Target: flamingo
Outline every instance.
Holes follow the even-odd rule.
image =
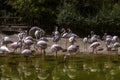
[[[73,33],[68,33],[68,37],[70,37],[74,36],[75,38],[79,38],[79,36],[77,34]]]
[[[66,46],[67,49],[67,39],[69,35],[66,31],[65,33],[62,34],[62,38],[65,38]]]
[[[28,55],[33,53],[34,51],[35,50],[25,49],[23,50],[22,50],[21,54],[23,54]]]
[[[114,47],[116,52],[117,51],[118,54],[118,48],[120,47],[120,43],[119,42],[115,42],[113,45],[113,49]]]
[[[30,40],[35,41],[35,39],[31,36],[27,36],[23,39],[26,40]]]
[[[69,41],[71,45],[75,43],[76,41],[75,36],[71,36],[69,39]]]
[[[108,44],[112,43],[112,38],[108,37],[106,37],[106,43]]]
[[[41,54],[42,52],[45,56],[46,52],[45,50],[48,46],[48,45],[46,41],[41,40],[37,42],[36,47],[41,49]]]
[[[53,31],[54,37],[53,38],[53,42],[57,43],[60,39],[60,37],[61,39],[60,34],[58,30],[58,27],[56,26],[54,33]]]
[[[41,36],[45,34],[45,31],[42,29],[36,26],[32,27],[29,31],[29,35],[36,38],[40,38]]]
[[[102,38],[104,41],[106,39],[107,33],[104,33],[103,37]]]
[[[107,35],[106,38],[112,38],[112,36],[111,35]]]
[[[88,38],[86,37],[83,38],[84,48],[84,52],[87,48]]]
[[[34,34],[35,34],[36,40],[38,40],[41,36],[41,31],[40,30],[36,30]]]
[[[55,29],[54,33],[53,31],[54,36],[60,36],[60,34],[58,30],[58,27],[56,25]]]
[[[25,47],[29,48],[33,43],[34,45],[34,41],[30,39],[25,39],[23,40],[24,46]]]
[[[68,33],[66,32],[62,34],[62,38],[67,38],[68,37]]]
[[[61,30],[61,36],[65,33],[67,33],[65,29],[63,27]]]
[[[68,34],[72,33],[72,30],[69,28],[67,28],[67,30]]]
[[[40,40],[42,40],[48,42],[48,39],[45,37],[41,37]]]
[[[60,39],[60,36],[54,36],[53,38],[53,42],[57,43]]]
[[[18,37],[20,41],[21,40],[28,35],[26,33],[22,31],[23,32],[18,33]]]
[[[7,53],[11,53],[11,52],[8,48],[7,46],[3,45],[0,47],[0,50],[3,54],[4,52],[6,56]]]
[[[113,45],[112,45],[108,43],[106,43],[106,47],[108,54],[109,54],[112,49]]]
[[[91,40],[90,38],[91,43],[96,42],[97,42],[97,39],[98,41],[97,35],[92,35]]]
[[[57,56],[57,52],[61,50],[64,52],[66,50],[64,49],[58,44],[53,44],[51,47],[51,51],[56,53],[56,58]]]
[[[90,34],[91,38],[94,34],[95,35],[93,30],[92,32],[91,30]]]
[[[108,54],[109,54],[113,46],[111,45],[113,45],[112,41],[112,37],[109,35],[107,35],[105,39],[106,47],[106,48],[108,52]]]
[[[112,42],[115,43],[115,42],[119,42],[119,37],[117,36],[113,36],[112,38]]]
[[[22,53],[25,57],[27,62],[29,59],[31,62],[31,59],[27,56],[32,54],[36,51],[28,49],[24,49],[23,51],[22,49],[21,55]]]
[[[94,42],[88,47],[93,49],[92,52],[93,54],[95,50],[97,54],[97,52],[96,48],[99,46],[100,46],[101,43],[99,42]]]
[[[67,51],[71,54],[69,55],[73,55],[78,51],[79,47],[78,45],[70,45],[67,49]]]
[[[3,39],[1,41],[1,45],[6,45],[7,47],[8,44],[13,42],[11,38],[6,36],[7,37],[3,37]]]
[[[23,45],[21,45],[21,42],[12,42],[14,43],[10,44],[10,48],[14,49],[13,50],[13,52],[14,52]]]
[[[23,39],[28,35],[24,32],[22,30],[19,34],[18,32],[18,35],[17,35],[19,39],[18,42],[22,43],[21,44],[20,51],[22,51],[23,43]]]

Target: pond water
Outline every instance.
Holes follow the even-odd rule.
[[[109,55],[111,56],[105,55],[95,55],[93,58],[93,55],[80,55],[73,58],[67,58],[65,61],[63,57],[64,56],[62,56],[55,58],[54,56],[50,56],[42,57],[40,55],[34,56],[32,55],[28,57],[26,57],[19,55],[14,55],[10,56],[0,56],[0,80],[120,80],[120,60],[119,56],[115,55]]]

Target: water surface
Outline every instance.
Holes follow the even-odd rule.
[[[22,55],[13,55],[9,56],[0,56],[0,80],[120,80],[120,57],[116,55],[109,55],[111,56],[105,55],[94,55],[94,58],[93,55],[80,55],[73,58],[66,58],[68,59],[64,60],[63,56],[58,57],[50,56],[42,57],[39,55],[35,56],[31,55],[28,57],[26,57]]]

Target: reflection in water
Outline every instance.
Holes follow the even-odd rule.
[[[61,59],[64,59],[62,58],[57,59],[53,57],[45,57],[45,59],[42,59],[38,57],[34,57],[33,56],[32,61],[25,61],[27,60],[23,57],[1,57],[0,60],[0,80],[119,80],[120,78],[120,68],[119,59],[116,63],[113,58],[111,60],[103,59],[106,58],[102,56],[101,58],[95,58],[94,63],[92,59],[86,60],[86,58],[77,58],[73,60],[70,59],[65,62]]]

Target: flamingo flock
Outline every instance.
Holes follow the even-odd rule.
[[[15,36],[16,40],[15,42],[11,37],[7,36],[2,37],[1,39],[0,52],[7,55],[7,54],[14,53],[26,54],[41,53],[43,55],[50,54],[47,51],[47,49],[48,47],[53,55],[55,52],[55,56],[57,56],[59,51],[63,51],[61,52],[67,54],[73,55],[77,54],[79,50],[79,53],[83,51],[81,50],[80,52],[80,47],[84,48],[83,52],[90,52],[94,54],[95,52],[97,55],[98,51],[102,51],[106,50],[109,54],[112,51],[116,51],[114,52],[118,53],[118,49],[120,46],[120,41],[119,37],[115,35],[115,36],[108,35],[107,33],[104,34],[102,40],[99,35],[97,35],[92,31],[91,31],[89,36],[88,37],[84,37],[81,42],[83,42],[83,46],[82,44],[76,44],[80,42],[78,42],[79,36],[74,33],[69,29],[65,30],[63,27],[60,33],[59,29],[56,25],[55,30],[53,33],[53,37],[51,38],[46,37],[45,35],[45,31],[39,28],[32,28],[28,35],[24,30],[17,34],[16,38]],[[62,39],[65,39],[65,45],[64,47],[61,43]],[[104,44],[101,43],[104,42]],[[102,46],[105,45],[105,47]],[[31,34],[32,32],[32,36]]]
[[[90,34],[90,37],[87,37],[83,38],[84,45],[84,49],[85,49],[87,44],[89,44],[89,48],[92,48],[92,53],[97,53],[99,51],[106,50],[109,54],[109,52],[114,51],[117,53],[118,53],[118,49],[120,46],[120,38],[119,37],[115,35],[116,36],[109,35],[106,33],[104,33],[103,38],[100,39],[100,36],[95,34],[94,34],[93,30],[91,33],[93,34]],[[106,46],[104,47],[103,45],[104,45]],[[103,43],[104,41],[104,44],[102,44]]]

